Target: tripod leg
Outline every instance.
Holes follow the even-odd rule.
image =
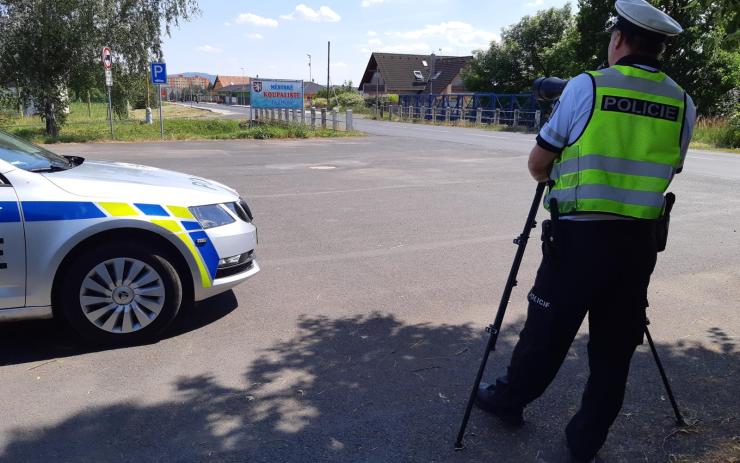
[[[645,328],[645,333],[651,350],[660,374],[667,394],[671,403],[676,419],[677,426],[682,427],[687,426],[687,425],[680,411],[667,377],[659,357],[648,327],[649,321],[647,321]]]
[[[455,450],[463,450],[463,439],[467,425],[490,353],[495,347],[512,290],[517,283],[516,279],[524,253],[531,231],[536,225],[536,213],[543,195],[546,183],[539,183],[521,235],[513,241],[517,246],[517,250],[500,302],[494,323],[486,330],[491,334],[470,395],[455,443]]]

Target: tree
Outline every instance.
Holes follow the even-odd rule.
[[[64,121],[67,102],[67,88],[79,92],[100,78],[100,52],[103,46],[111,46],[117,67],[123,72],[134,74],[145,72],[150,59],[162,57],[161,40],[163,34],[169,35],[171,27],[199,12],[195,0],[0,0],[0,75],[0,82],[9,83],[21,89],[21,99],[33,101],[46,123],[46,133],[55,137]]]
[[[572,44],[575,38],[570,4],[560,8],[552,8],[538,12],[533,16],[525,16],[516,24],[503,30],[501,43],[492,42],[488,50],[474,52],[474,58],[470,64],[463,72],[463,78],[467,88],[477,91],[510,92],[519,92],[528,90],[534,78],[544,75],[557,75],[564,76],[571,75],[574,59],[574,48]]]
[[[534,78],[544,75],[570,77],[586,70],[593,70],[606,63],[609,34],[604,32],[605,24],[609,17],[615,14],[612,0],[578,0],[579,12],[573,17],[569,7],[548,9],[523,18],[520,22],[504,30],[501,43],[493,42],[488,50],[474,52],[474,58],[463,74],[466,86],[473,91],[517,92],[526,91]],[[653,4],[675,18],[685,28],[683,33],[668,40],[664,60],[664,71],[670,75],[692,96],[702,115],[731,114],[739,110],[727,111],[725,102],[740,86],[740,55],[737,44],[740,39],[738,29],[740,0],[691,0],[687,2],[672,0],[652,0]]]
[[[688,2],[678,2],[674,0],[653,0],[652,3],[678,21],[684,27],[684,32],[667,40],[666,50],[663,55],[664,71],[671,76],[691,95],[702,114],[713,114],[717,112],[719,103],[726,93],[740,84],[737,47],[724,49],[728,44],[728,31],[733,28],[737,29],[737,12],[738,0],[692,0]],[[594,69],[601,63],[605,62],[609,36],[603,33],[605,21],[614,13],[612,0],[579,0],[579,10],[576,21],[580,37],[577,41],[576,54],[584,69]]]

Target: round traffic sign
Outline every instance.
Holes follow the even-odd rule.
[[[105,69],[111,69],[112,67],[112,59],[111,52],[110,48],[106,47],[103,47],[102,52],[102,62]]]

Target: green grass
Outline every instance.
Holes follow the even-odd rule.
[[[700,118],[695,125],[691,147],[696,148],[719,149],[740,153],[740,127],[737,123],[733,124],[730,120],[722,118]]]
[[[327,129],[312,130],[299,124],[256,124],[250,125],[248,121],[217,119],[218,115],[208,111],[174,105],[165,105],[164,140],[240,139],[272,139],[355,136],[358,132],[337,132]],[[92,103],[91,108],[92,117],[88,117],[88,109],[86,103],[71,103],[68,121],[61,129],[58,137],[49,137],[45,134],[44,125],[38,117],[28,118],[16,118],[2,121],[0,128],[21,137],[36,143],[99,142],[111,141],[109,125],[107,119],[107,105],[100,103]],[[114,140],[130,142],[137,141],[160,140],[160,129],[155,109],[155,124],[143,124],[144,110],[131,111],[131,118],[124,120],[114,119]]]

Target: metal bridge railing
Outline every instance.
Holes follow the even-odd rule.
[[[540,128],[541,118],[541,110],[501,109],[494,110],[479,108],[431,107],[419,106],[386,105],[384,106],[374,106],[373,111],[376,119],[419,121],[424,121],[435,124],[464,124],[477,126],[490,125],[503,125],[535,129]]]

